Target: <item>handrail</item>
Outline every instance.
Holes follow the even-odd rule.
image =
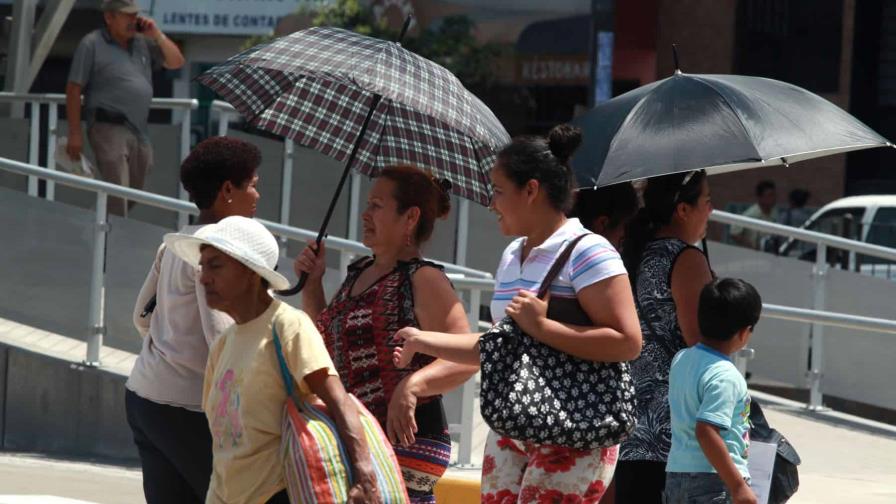
[[[889,334],[896,334],[896,320],[892,320],[853,315],[836,312],[823,311],[763,303],[762,308],[762,317],[781,320],[814,324],[819,324],[827,326]],[[457,288],[477,288],[485,292],[490,292],[491,288],[485,290],[483,281],[478,279],[465,279],[457,281],[452,280]],[[479,330],[486,330],[491,327],[491,323],[487,321],[480,321],[478,326]]]
[[[762,307],[762,316],[782,320],[810,323],[816,323],[824,325],[849,329],[864,330],[883,333],[896,334],[896,321],[892,320],[839,313],[784,306],[764,303]]]
[[[191,203],[174,198],[71,174],[42,168],[10,159],[0,157],[0,169],[23,175],[41,178],[65,185],[95,192],[104,192],[111,196],[139,202],[147,205],[183,213],[198,214],[197,208]],[[316,232],[259,219],[274,234],[303,242],[317,237]],[[342,238],[330,236],[326,240],[326,244],[337,250],[358,254],[370,254],[370,249],[360,243]],[[445,267],[446,271],[487,279],[492,277],[491,273],[439,261],[432,261]],[[492,285],[491,280],[485,280],[485,284]]]
[[[715,209],[710,216],[710,220],[715,222],[732,225],[770,234],[784,236],[804,241],[823,244],[832,247],[851,251],[875,257],[896,261],[896,249],[889,248],[818,232],[783,225],[746,217],[721,211]]]
[[[236,109],[229,103],[221,100],[212,100],[210,107],[212,110],[216,110],[224,112],[230,114],[234,114],[238,113]]]
[[[80,176],[64,172],[46,169],[6,158],[0,157],[0,169],[23,175],[37,177],[72,187],[95,192],[103,191],[110,196],[136,201],[147,205],[179,212],[198,214],[198,209],[191,203],[174,198],[131,188],[103,181]]]
[[[28,93],[0,92],[0,102],[29,102],[46,103],[65,104],[67,95],[55,93]],[[193,110],[198,108],[198,100],[187,98],[153,98],[151,104],[151,108],[160,108],[176,110],[183,109],[188,109]]]

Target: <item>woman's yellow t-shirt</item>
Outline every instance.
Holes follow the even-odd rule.
[[[234,325],[219,338],[210,349],[203,390],[203,408],[209,421],[213,444],[213,470],[206,503],[249,504],[263,503],[285,487],[282,461],[280,453],[282,411],[287,395],[280,371],[273,340],[272,329],[275,325],[283,347],[284,356],[301,394],[305,396],[311,393],[302,378],[325,367],[330,375],[337,375],[322,338],[311,319],[303,312],[275,299],[262,315],[248,323]]]

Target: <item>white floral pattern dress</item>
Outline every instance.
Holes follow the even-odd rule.
[[[561,446],[527,443],[505,437],[490,430],[486,443],[483,465],[481,499],[483,503],[552,503],[557,502],[598,503],[613,476],[618,455],[618,445],[606,448],[582,450]],[[570,240],[589,231],[583,227],[578,219],[568,219],[566,223],[539,246],[533,247],[526,258],[522,261],[523,238],[514,241],[505,250],[496,273],[496,288],[491,305],[492,318],[496,323],[505,316],[504,310],[514,296],[522,289],[536,292],[555,258]],[[571,258],[552,284],[550,291],[552,298],[573,297],[582,289],[595,283],[627,272],[618,253],[602,236],[591,234],[575,245]]]

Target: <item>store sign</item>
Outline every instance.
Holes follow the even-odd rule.
[[[538,56],[520,56],[517,65],[517,76],[520,83],[526,85],[588,85],[590,78],[590,68],[587,56],[562,56],[540,55]]]
[[[296,12],[303,8],[315,8],[330,4],[332,0],[141,0],[139,4],[158,24],[165,33],[173,33],[239,35],[262,35],[272,33],[280,19]]]

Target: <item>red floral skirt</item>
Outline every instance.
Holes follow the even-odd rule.
[[[613,476],[618,454],[618,446],[588,450],[579,450],[560,446],[525,443],[501,436],[493,432],[489,432],[484,454],[482,474],[482,503],[493,504],[537,503],[542,504],[598,504]]]

